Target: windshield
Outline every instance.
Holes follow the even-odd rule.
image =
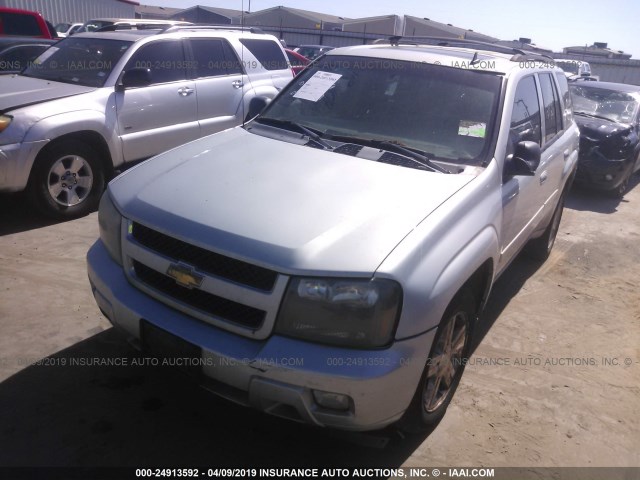
[[[22,75],[42,79],[87,86],[102,87],[116,64],[132,43],[128,41],[114,40],[102,38],[82,38],[75,37],[64,39],[48,49],[34,61],[23,71]]]
[[[421,63],[382,59],[342,56],[327,56],[312,65],[291,83],[283,93],[271,104],[260,118],[300,124],[315,131],[324,138],[356,139],[382,141],[418,150],[435,159],[465,164],[479,164],[484,160],[490,141],[500,91],[501,79],[496,75]]]
[[[640,94],[627,93],[608,89],[588,87],[581,85],[571,85],[571,90],[574,113],[579,114],[601,117],[619,123],[632,123],[636,115],[639,105]]]

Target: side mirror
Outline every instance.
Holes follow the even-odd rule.
[[[534,176],[539,165],[541,157],[541,151],[540,147],[537,143],[530,141],[522,141],[517,144],[515,148],[515,152],[506,158],[505,171],[505,175],[510,176]]]
[[[147,68],[134,68],[129,70],[125,71],[118,86],[119,91],[123,90],[127,88],[140,87],[148,86],[152,83],[151,70]]]
[[[264,97],[255,97],[250,100],[248,112],[245,118],[245,122],[247,122],[255,117],[263,111],[269,103],[270,103],[271,99]]]

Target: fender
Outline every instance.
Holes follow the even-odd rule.
[[[123,163],[122,150],[120,146],[120,140],[117,134],[117,126],[114,119],[110,119],[100,112],[93,110],[78,110],[49,116],[40,120],[29,128],[23,142],[33,142],[44,139],[50,142],[65,135],[88,131],[95,132],[103,138],[108,147],[112,163],[114,167]],[[38,151],[33,157],[31,164],[37,155]]]
[[[498,172],[496,162],[492,163],[486,170],[433,212],[404,239],[379,267],[376,276],[394,278],[402,283],[404,297],[402,315],[412,321],[400,321],[395,339],[400,339],[415,336],[437,327],[448,305],[460,288],[468,282],[487,261],[491,264],[491,278],[487,279],[487,290],[479,293],[480,299],[484,300],[495,277],[500,253],[499,242],[502,217]],[[401,277],[384,275],[384,271],[394,272]]]

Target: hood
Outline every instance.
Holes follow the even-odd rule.
[[[109,188],[116,205],[126,217],[193,244],[285,273],[310,275],[336,272],[342,275],[371,275],[400,241],[428,215],[448,198],[473,179],[473,175],[435,173],[379,163],[263,137],[235,128],[182,146],[138,165],[112,181]]]
[[[2,113],[22,107],[43,102],[94,91],[96,87],[89,87],[45,80],[17,75],[7,75],[5,76],[0,76],[0,113]]]
[[[575,115],[574,117],[579,128],[581,135],[584,135],[594,140],[602,140],[615,135],[628,135],[632,129],[631,125],[598,118],[588,117],[580,115]]]

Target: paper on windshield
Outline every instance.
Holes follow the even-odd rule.
[[[316,102],[340,79],[342,75],[322,71],[318,71],[295,93],[294,98],[298,98]]]
[[[469,121],[460,121],[459,126],[458,135],[465,136],[481,138],[485,138],[486,132],[486,123],[481,122]]]

